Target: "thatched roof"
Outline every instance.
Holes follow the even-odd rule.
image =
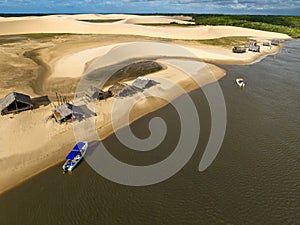
[[[249,51],[260,52],[260,46],[258,45],[253,45],[249,46],[249,50],[248,48]]]
[[[98,98],[101,91],[101,90],[95,87],[92,87],[92,86],[88,88],[85,93],[87,97],[92,98],[90,99]]]
[[[280,41],[279,39],[273,39],[271,42],[272,45],[279,45]]]
[[[53,114],[57,121],[61,121],[68,118],[69,117],[73,115],[79,115],[84,117],[85,114],[82,109],[78,106],[73,105],[69,103],[65,103],[65,104],[60,105],[53,110]]]
[[[158,83],[150,79],[142,77],[138,77],[132,84],[132,86],[133,86],[140,89],[144,89],[149,88],[157,84],[158,84]]]
[[[233,47],[232,52],[235,53],[245,53],[246,52],[246,48],[242,47]]]
[[[72,105],[68,103],[67,103],[60,105],[53,110],[53,114],[58,121],[59,121],[71,115],[72,115],[73,111],[72,110]]]
[[[11,92],[2,99],[0,101],[0,108],[1,112],[5,109],[15,101],[21,102],[28,105],[29,107],[33,107],[33,104],[31,100],[30,96],[20,93],[15,92]]]
[[[131,86],[128,85],[118,92],[117,96],[122,97],[131,96],[137,93],[138,92],[142,91],[142,90],[135,87]]]

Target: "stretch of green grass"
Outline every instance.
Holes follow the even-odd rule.
[[[219,25],[236,26],[255,29],[275,32],[284,33],[294,38],[300,38],[300,16],[276,16],[254,15],[217,15],[211,14],[213,15],[194,15],[195,22],[199,25]]]
[[[220,46],[230,48],[234,46],[243,46],[249,41],[249,37],[225,37],[223,38],[212,39],[202,40],[198,40],[198,42],[205,44],[217,46]]]

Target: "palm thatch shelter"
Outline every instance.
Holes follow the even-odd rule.
[[[235,53],[245,53],[246,52],[246,48],[244,47],[233,47],[232,52]]]
[[[92,86],[88,88],[85,92],[86,97],[88,97],[90,99],[96,99],[98,98],[101,91],[101,90],[95,87],[92,87]]]
[[[273,45],[278,46],[280,42],[280,40],[278,39],[274,39],[271,41],[271,45]]]
[[[54,119],[55,117],[56,122],[60,123],[65,122],[72,121],[76,119],[80,119],[85,118],[85,114],[84,113],[80,108],[69,103],[65,103],[61,105],[60,105],[53,110],[52,109],[53,115]]]
[[[1,115],[3,115],[11,113],[17,113],[26,110],[33,109],[33,104],[31,99],[30,96],[20,93],[15,92],[11,92],[2,99],[0,101],[0,105]]]
[[[112,92],[110,90],[106,91],[100,90],[99,88],[95,87],[91,87],[86,90],[85,95],[88,99],[92,100],[93,99],[97,99],[102,100],[107,98],[112,97]]]
[[[256,52],[260,52],[260,45],[252,45],[250,46],[249,46],[248,50],[251,51]]]
[[[133,86],[140,89],[146,89],[151,87],[159,83],[157,82],[147,78],[142,77],[138,77],[132,84],[132,86]]]

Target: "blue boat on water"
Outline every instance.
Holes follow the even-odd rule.
[[[72,171],[74,168],[80,161],[84,156],[88,147],[88,142],[78,142],[73,148],[71,152],[67,155],[66,160],[66,161],[62,167],[63,168],[63,172],[65,173],[69,171]]]

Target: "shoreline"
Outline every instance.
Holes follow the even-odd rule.
[[[82,40],[78,37],[59,37],[40,42],[40,40],[23,40],[16,44],[6,45],[0,45],[0,49],[4,54],[1,58],[3,62],[7,61],[10,67],[1,71],[7,72],[7,79],[4,83],[10,84],[11,77],[14,78],[11,86],[2,90],[2,95],[9,90],[13,90],[32,94],[33,97],[40,94],[52,95],[57,90],[64,94],[72,96],[71,88],[77,84],[82,73],[88,65],[105,50],[109,50],[110,46],[117,46],[123,43],[141,41],[161,41],[173,44],[164,40],[165,36],[160,36],[161,29],[158,33],[153,33],[156,29],[150,29],[142,36],[134,37],[125,32],[123,36],[116,33],[117,40],[111,40],[113,35],[105,37],[92,37],[86,40]],[[0,168],[2,172],[0,179],[0,194],[6,192],[45,170],[62,162],[65,156],[76,142],[71,124],[58,125],[52,120],[47,120],[55,101],[48,105],[42,106],[32,111],[26,111],[19,114],[7,115],[0,118],[1,125],[1,133],[0,140],[2,140],[4,150],[0,151]],[[167,78],[184,89],[185,93],[175,92],[171,94],[173,89],[166,86],[163,95],[170,101],[163,101],[155,98],[143,100],[143,104],[137,104],[128,123],[119,124],[118,130],[138,120],[144,116],[165,106],[183,94],[193,91],[207,84],[210,80],[206,80],[205,75],[198,77],[201,81],[201,86],[197,86],[180,71],[170,67],[170,68],[145,76],[151,78]],[[251,64],[259,61],[270,54],[276,54],[280,51],[280,47],[273,47],[272,51],[259,53],[247,52],[244,56],[232,54],[230,50],[224,48],[207,45],[195,45],[187,44],[181,46],[190,50],[202,61],[209,63],[217,80],[224,76],[227,72],[212,64],[236,64]],[[101,140],[105,139],[113,135],[114,131],[110,123],[109,117],[114,100],[110,100],[96,105],[96,113],[100,115],[96,125],[99,129],[98,133],[102,133]],[[18,25],[23,24],[22,18],[10,18],[6,23],[12,25],[16,20]],[[74,25],[74,20],[79,17],[75,15],[68,19],[64,17],[64,21]],[[132,14],[121,23],[117,23],[119,28],[128,20],[134,18]],[[158,93],[162,91],[154,87],[149,89],[149,93],[153,92]],[[258,35],[274,35],[269,32],[258,31]],[[139,32],[144,32],[145,27],[137,25]],[[28,79],[28,84],[18,83],[18,81]],[[56,66],[61,63],[60,70],[55,72]],[[0,23],[1,28],[5,19],[1,18]],[[135,101],[135,98],[129,98],[125,101]],[[208,37],[206,32],[200,39]],[[238,34],[240,28],[233,28]],[[221,35],[212,33],[210,37]],[[35,18],[36,23],[40,22],[39,18]],[[180,30],[187,30],[190,28],[180,28]],[[28,67],[28,71],[24,72],[23,69]],[[276,33],[281,37],[287,36]],[[36,29],[43,29],[43,27],[36,27]],[[195,35],[193,28],[191,35]],[[89,14],[82,17],[90,17]],[[124,14],[118,16],[123,18]],[[135,26],[133,22],[130,27]],[[71,76],[60,76],[67,74]],[[12,67],[15,70],[9,71]],[[14,29],[19,29],[17,25]],[[250,30],[254,34],[255,30]],[[99,48],[97,52],[94,48]],[[6,29],[10,29],[9,25]]]

